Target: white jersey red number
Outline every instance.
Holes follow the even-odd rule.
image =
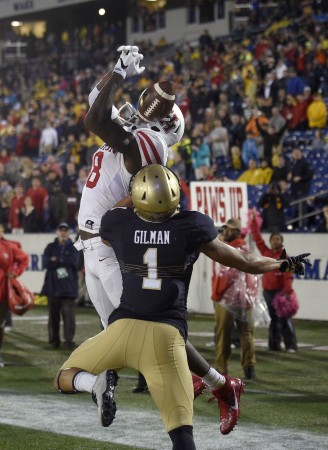
[[[105,144],[95,152],[91,169],[83,189],[78,217],[78,223],[79,229],[95,234],[99,232],[100,222],[104,213],[111,208],[119,201],[128,195],[128,188],[131,175],[125,167],[123,154],[115,151]],[[138,129],[132,132],[136,139],[141,157],[142,165],[157,164],[166,165],[168,149],[165,141],[158,132],[148,129]]]

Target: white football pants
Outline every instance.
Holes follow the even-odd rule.
[[[119,265],[114,252],[112,248],[105,245],[99,236],[83,241],[79,240],[75,245],[78,250],[82,248],[84,255],[84,264],[85,268],[86,284],[90,298],[101,320],[103,326],[107,329],[108,318],[114,309],[119,305],[122,292],[122,278]]]

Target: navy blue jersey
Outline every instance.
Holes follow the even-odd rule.
[[[167,323],[177,327],[186,339],[187,333],[187,326],[186,322],[187,308],[186,303],[193,265],[199,256],[199,246],[203,243],[209,242],[217,237],[217,231],[212,220],[207,216],[195,211],[186,211],[178,213],[167,221],[160,223],[147,222],[139,218],[131,208],[115,208],[104,215],[101,222],[100,234],[102,238],[109,241],[114,250],[121,269],[123,281],[123,289],[120,306],[110,315],[109,324],[120,318],[130,318]]]

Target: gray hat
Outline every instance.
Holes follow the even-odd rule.
[[[223,228],[227,227],[231,229],[236,229],[241,230],[241,223],[239,219],[235,218],[230,218],[223,226]]]

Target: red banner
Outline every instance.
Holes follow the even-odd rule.
[[[231,218],[236,218],[240,219],[243,227],[247,225],[248,202],[247,187],[246,183],[236,182],[209,182],[194,182],[190,183],[191,203],[191,209],[199,211],[210,216],[217,227],[221,227],[225,222]]]

